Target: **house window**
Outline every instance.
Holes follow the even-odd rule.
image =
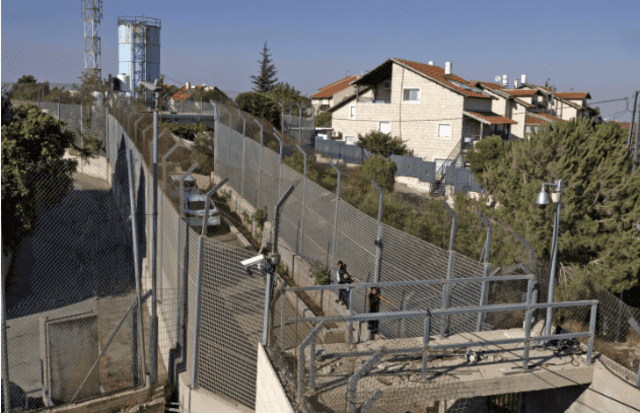
[[[419,102],[420,98],[420,89],[416,88],[405,88],[403,92],[403,101],[406,102]]]
[[[345,138],[347,146],[348,145],[355,145],[355,137],[353,136],[348,136]]]
[[[383,133],[388,134],[392,131],[391,130],[390,122],[379,122],[379,131]]]
[[[534,132],[537,133],[538,133],[539,129],[540,128],[536,125],[535,127],[534,125]]]
[[[531,133],[531,126],[525,126],[525,133]]]
[[[383,86],[385,90],[391,90],[391,82],[390,80],[386,80],[386,82],[385,80]]]
[[[438,137],[442,137],[449,138],[451,137],[451,124],[439,124],[438,127]]]
[[[356,111],[356,106],[351,106],[350,109],[350,119],[355,119]]]
[[[329,99],[323,99],[322,102],[323,105],[329,105]]]

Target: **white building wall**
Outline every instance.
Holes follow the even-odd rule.
[[[291,404],[263,346],[260,344],[258,345],[256,399],[256,413],[271,413],[275,412],[284,413],[295,413]]]

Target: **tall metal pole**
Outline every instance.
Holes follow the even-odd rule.
[[[299,114],[298,137],[300,143],[302,143],[301,136],[301,126],[302,110],[302,106],[298,103],[296,103],[299,109]]]
[[[558,201],[555,206],[556,208],[555,212],[553,240],[552,247],[552,258],[551,267],[548,290],[548,303],[553,303],[554,301],[555,277],[557,260],[558,242],[559,234],[560,214],[562,191],[562,179],[559,179],[555,184],[558,190]],[[553,310],[550,306],[547,309],[545,325],[545,335],[551,335],[551,330],[552,316]]]
[[[256,206],[257,209],[260,209],[260,200],[261,186],[262,172],[263,174],[262,167],[262,159],[264,138],[263,129],[263,125],[256,119],[254,119],[254,122],[257,123],[260,128],[260,144],[259,163],[258,186]]]
[[[634,103],[631,120],[627,144],[628,149],[627,152],[627,156],[630,154],[632,137],[633,137],[633,131],[638,101],[638,96],[640,92],[640,91],[635,91],[634,96]],[[640,124],[639,122],[639,126],[640,128]]]
[[[3,272],[2,281],[2,318],[1,323],[2,333],[2,390],[4,394],[4,412],[11,412],[9,382],[8,352],[7,344],[8,344],[6,329],[7,329],[6,322],[6,300],[5,277]]]
[[[487,229],[487,234],[484,249],[484,259],[483,278],[487,278],[489,275],[489,266],[490,268],[489,259],[490,253],[491,233],[492,229],[491,225],[487,219],[481,215],[480,211],[477,211],[477,214],[480,218]],[[488,292],[489,286],[487,281],[483,281],[481,291],[480,307],[486,305],[488,296]],[[485,322],[486,313],[480,312],[478,314],[477,327],[477,331],[481,331],[483,326]]]
[[[303,187],[302,208],[300,238],[300,246],[298,254],[302,256],[304,236],[304,225],[305,199],[306,191],[307,169],[307,154],[303,151],[299,145],[295,146],[303,155],[304,160]]]
[[[635,173],[638,163],[638,152],[639,148],[640,130],[640,110],[638,114],[639,119],[638,121],[638,125],[636,129],[636,134],[634,150],[634,158],[632,170],[632,173]]]
[[[228,176],[230,169],[230,152],[232,136],[232,115],[230,111],[225,107],[222,108],[228,113],[229,117],[229,137],[227,141],[227,172],[226,170]]]
[[[378,230],[376,244],[376,252],[374,272],[374,281],[375,283],[379,282],[380,264],[381,251],[382,245],[381,246],[382,228],[382,215],[383,209],[384,193],[376,183],[373,179],[371,182],[375,188],[379,193],[379,200],[378,217],[377,221],[378,225]]]
[[[329,165],[336,171],[337,175],[337,186],[335,202],[336,202],[334,221],[334,225],[332,249],[331,274],[333,274],[335,267],[335,259],[337,239],[338,216],[341,187],[341,172],[330,160]]]
[[[158,327],[157,304],[157,229],[158,207],[158,112],[159,94],[157,91],[155,95],[156,99],[153,120],[153,189],[152,222],[152,244],[151,271],[152,293],[150,327],[150,377],[152,385],[157,382],[158,354]]]
[[[245,146],[246,136],[246,120],[239,110],[238,110],[237,114],[242,118],[243,122],[242,145],[241,174],[240,191],[239,193],[242,198],[244,196],[243,191],[244,187],[245,165],[244,166],[245,154],[245,150],[246,144]],[[236,208],[237,206],[237,198],[236,200]]]
[[[449,304],[450,284],[448,281],[452,278],[453,259],[454,245],[457,221],[457,216],[451,207],[445,202],[444,205],[445,207],[452,217],[452,221],[449,248],[449,257],[447,271],[447,283],[443,286],[442,308],[446,310]],[[449,324],[449,315],[444,315],[441,320],[440,338],[444,338],[445,335],[448,334]]]
[[[142,374],[145,378],[146,386],[150,387],[151,384],[149,375],[146,372],[146,359],[144,339],[144,330],[142,312],[143,308],[141,279],[140,275],[139,260],[138,243],[137,230],[138,232],[135,207],[134,184],[134,167],[132,157],[132,150],[127,150],[127,154],[129,189],[131,215],[131,219],[133,242],[134,264],[134,268],[136,287],[136,291],[138,299],[137,310],[138,333],[140,342],[142,364]]]
[[[281,107],[281,132],[284,133],[284,109],[283,105],[279,102],[276,103]]]

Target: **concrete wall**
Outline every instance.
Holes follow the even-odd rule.
[[[575,413],[631,413],[640,408],[640,389],[635,387],[635,377],[634,373],[600,354],[600,358],[595,363],[592,382],[588,387],[578,386],[573,386],[556,389],[525,393],[524,397],[525,413],[545,413],[552,412]]]
[[[286,394],[284,389],[272,364],[262,344],[258,344],[258,366],[257,381],[256,404],[256,413],[269,413],[273,412],[286,413],[294,413],[294,410],[289,399]]]
[[[524,139],[524,131],[525,127],[526,117],[527,108],[523,105],[512,100],[509,104],[511,105],[511,119],[518,123],[511,125],[509,140],[520,139]]]

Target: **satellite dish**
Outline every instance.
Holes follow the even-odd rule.
[[[494,77],[494,81],[499,82],[502,78],[502,76],[498,75]]]

